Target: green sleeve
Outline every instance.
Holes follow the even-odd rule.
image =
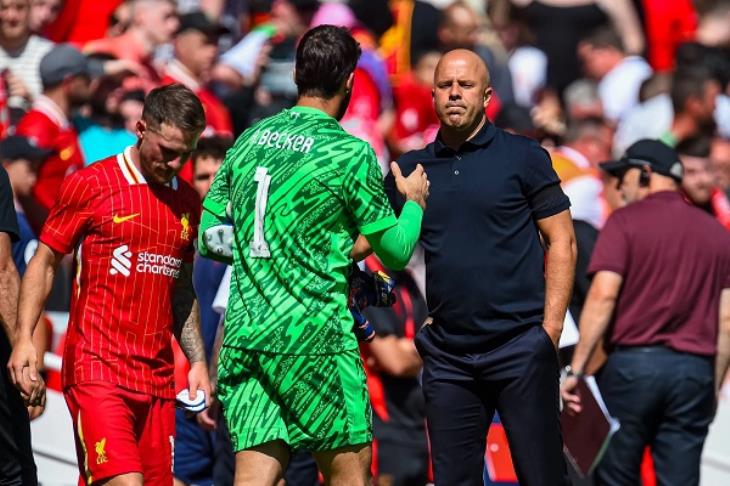
[[[216,173],[214,180],[206,196],[203,201],[203,208],[215,215],[222,218],[226,218],[226,209],[230,200],[230,174],[231,158],[227,156],[219,169]]]
[[[403,207],[402,211],[395,225],[375,233],[365,235],[373,250],[387,268],[398,271],[403,269],[409,262],[420,236],[421,225],[423,214],[421,207],[415,201],[407,201]]]
[[[349,211],[360,233],[366,235],[382,231],[396,224],[396,219],[384,190],[381,170],[372,148],[367,144],[359,140],[353,148],[353,155],[346,169],[343,187],[343,192]]]
[[[230,198],[230,158],[227,156],[223,163],[217,172],[210,189],[203,202],[203,208],[198,236],[198,251],[201,256],[229,264],[232,263],[227,259],[209,252],[204,240],[205,231],[211,227],[222,224],[232,224],[227,214],[227,209]]]

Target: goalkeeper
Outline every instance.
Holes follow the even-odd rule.
[[[365,256],[353,243],[362,234],[358,248],[371,246],[387,267],[401,269],[408,263],[418,238],[429,185],[421,165],[405,178],[393,163],[392,169],[398,190],[408,200],[397,220],[384,192],[379,164],[368,144],[344,132],[338,122],[348,106],[360,47],[345,29],[323,25],[304,34],[297,48],[295,74],[299,95],[296,106],[258,123],[243,133],[228,153],[205,200],[198,250],[205,256],[232,259],[233,273],[218,366],[218,397],[221,401],[236,457],[235,485],[274,485],[280,479],[292,450],[305,449],[312,451],[328,484],[366,485],[369,479],[372,431],[369,399],[348,303],[348,278],[353,256]],[[226,237],[225,225],[231,225],[231,233]]]

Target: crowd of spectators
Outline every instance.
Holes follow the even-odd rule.
[[[435,66],[441,53],[458,47],[473,50],[488,64],[494,93],[486,114],[496,126],[537,139],[550,153],[566,194],[570,197],[580,253],[571,313],[577,318],[589,282],[585,273],[591,247],[611,211],[623,205],[613,179],[598,170],[598,163],[619,156],[639,138],[657,138],[677,148],[685,168],[684,197],[730,228],[730,0],[353,0],[322,3],[313,0],[0,0],[0,140],[0,159],[10,175],[24,236],[15,260],[21,270],[32,253],[33,244],[64,177],[133,143],[146,92],[157,86],[179,82],[194,91],[204,105],[207,123],[197,160],[180,174],[204,195],[225,150],[239,134],[259,120],[294,104],[297,92],[292,75],[297,39],[311,26],[328,23],[348,27],[363,47],[350,104],[341,122],[345,130],[371,143],[385,174],[389,162],[406,151],[420,148],[437,137],[438,121],[433,110],[431,88]],[[428,467],[421,398],[412,392],[419,363],[410,339],[425,317],[421,296],[423,276],[413,263],[401,306],[377,325],[383,333],[364,353],[371,378],[376,438],[387,443],[405,438],[396,447],[417,449],[412,473],[389,471],[378,484],[424,484]],[[61,311],[68,302],[69,271],[61,272],[50,305]],[[203,332],[210,347],[216,334]],[[215,267],[217,282],[223,269]]]

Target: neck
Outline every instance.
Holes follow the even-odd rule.
[[[141,162],[139,148],[141,141],[139,138],[135,145],[131,146],[128,152],[130,162],[134,164],[134,165],[147,180],[149,180],[149,174],[145,170]]]
[[[177,63],[178,67],[182,72],[183,74],[188,76],[198,84],[202,84],[202,73],[196,73],[187,65],[176,55],[174,59]]]
[[[458,150],[463,143],[473,138],[486,123],[486,117],[482,116],[469,126],[458,130],[442,125],[440,135],[443,143],[454,150]]]
[[[62,87],[58,87],[53,89],[44,91],[44,95],[49,99],[54,102],[67,118],[70,117],[70,104],[68,100],[63,91]]]
[[[7,51],[17,51],[23,48],[27,43],[30,38],[30,32],[25,35],[14,39],[10,39],[0,36],[0,46]]]
[[[329,99],[312,96],[304,95],[298,98],[296,106],[308,107],[320,110],[332,117],[336,118],[339,112],[343,97],[340,95],[336,95]]]
[[[692,117],[686,114],[681,113],[674,116],[670,130],[670,131],[677,142],[680,142],[695,135],[698,130],[698,125]]]
[[[678,187],[674,180],[668,177],[658,177],[654,174],[651,178],[650,184],[648,190],[649,194],[652,194],[660,192],[672,191],[676,192],[678,189]]]
[[[146,33],[142,30],[138,28],[132,27],[129,31],[129,35],[137,42],[143,47],[143,50],[147,57],[151,56],[155,48],[155,44]]]

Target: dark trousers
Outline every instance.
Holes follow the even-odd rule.
[[[651,446],[658,486],[672,485],[691,486],[699,483],[701,453],[715,407],[713,359],[677,352],[661,346],[652,347],[625,348],[612,352],[598,378],[599,387],[609,412],[620,421],[620,429],[613,438],[596,472],[597,484],[613,486],[639,485],[640,466],[645,446]]]
[[[18,391],[12,383],[5,365],[9,360],[10,346],[4,331],[0,327],[0,485],[33,486],[37,484],[36,470],[31,445],[31,438],[29,416]]]
[[[517,475],[521,486],[560,486],[569,484],[564,457],[558,405],[559,369],[555,350],[550,339],[541,326],[532,327],[489,352],[456,354],[439,349],[430,338],[430,327],[426,326],[418,333],[415,343],[424,362],[423,385],[436,486],[482,486],[486,435],[496,409],[504,425]]]

